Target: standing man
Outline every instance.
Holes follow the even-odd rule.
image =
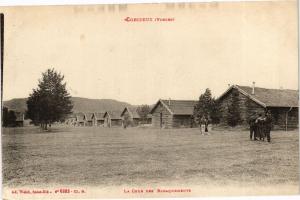
[[[265,131],[264,133],[264,117],[263,119],[261,112],[255,122],[257,126],[257,134],[259,137],[259,139],[264,141],[265,136],[264,135]]]
[[[251,141],[253,137],[253,140],[257,140],[257,124],[255,122],[257,118],[257,114],[255,113],[249,118],[248,122],[250,127],[250,139]]]
[[[202,136],[204,133],[203,134],[204,122],[204,116],[202,116],[199,121],[200,128],[200,132]]]
[[[208,126],[209,122],[207,116],[206,118],[205,116],[204,121],[205,132],[208,132]]]
[[[265,119],[265,134],[267,138],[267,141],[270,142],[271,140],[270,134],[272,126],[272,120],[271,113],[268,111],[267,111]]]

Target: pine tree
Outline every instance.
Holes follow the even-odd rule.
[[[193,117],[196,123],[200,124],[200,120],[203,116],[207,118],[208,120],[210,117],[210,115],[212,107],[213,101],[210,89],[208,88],[207,88],[204,93],[200,95],[198,103],[195,105],[194,110]]]
[[[33,91],[30,95],[27,101],[27,114],[26,112],[27,117],[31,119],[35,124],[39,124],[45,129],[47,129],[47,125],[51,125],[51,123],[62,120],[66,117],[66,115],[70,114],[73,107],[71,100],[71,96],[66,89],[66,83],[63,82],[64,76],[57,72],[53,69],[48,69],[46,72],[42,73],[42,77],[39,82],[37,89],[33,89]]]
[[[232,92],[232,96],[231,101],[228,106],[227,124],[233,127],[241,123],[240,109],[239,102],[239,92],[237,90],[233,90]]]

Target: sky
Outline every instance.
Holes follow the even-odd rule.
[[[65,75],[68,90],[72,96],[100,99],[114,99],[134,104],[153,104],[159,99],[178,99],[195,100],[209,87],[212,91],[213,96],[217,97],[227,89],[228,84],[251,85],[254,80],[257,87],[298,89],[297,8],[296,0],[287,2],[255,2],[176,4],[170,7],[163,4],[129,5],[121,7],[109,5],[24,7],[14,7],[0,8],[0,12],[5,12],[3,92],[3,100],[27,97],[37,85],[42,73],[49,68],[53,68]],[[174,18],[173,22],[125,22],[126,17]]]

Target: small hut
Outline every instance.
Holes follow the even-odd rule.
[[[130,109],[127,107],[125,107],[120,116],[122,119],[122,125],[127,127],[130,126],[132,127],[137,126],[140,124],[141,120],[141,119],[136,110],[137,109]]]
[[[122,126],[122,118],[120,116],[120,112],[114,111],[106,111],[103,117],[104,117],[104,126],[107,127],[115,127]]]
[[[93,126],[103,126],[104,124],[104,113],[93,113],[92,118]]]
[[[78,113],[74,115],[76,116],[76,118],[75,122],[76,126],[85,126],[84,116],[86,116],[82,113]]]
[[[122,125],[125,126],[126,124],[127,128],[129,126],[133,127],[137,126],[141,124],[151,124],[152,117],[151,114],[148,114],[145,120],[138,114],[137,110],[138,109],[125,107],[121,114],[122,121]]]
[[[83,121],[84,119],[85,126],[93,126],[93,120],[92,119],[93,113],[85,113],[84,116]]]
[[[193,121],[192,117],[194,109],[194,107],[197,103],[197,101],[191,100],[164,100],[160,99],[154,106],[150,112],[152,116],[152,126],[154,127],[167,128],[183,128],[192,127],[193,125]]]
[[[23,127],[24,125],[24,113],[20,112],[15,112],[16,120],[15,121],[15,125],[18,127]]]

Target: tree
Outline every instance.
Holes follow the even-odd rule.
[[[199,124],[200,123],[200,119],[204,116],[204,117],[209,118],[210,111],[212,103],[212,97],[211,92],[209,88],[207,88],[204,93],[200,95],[198,103],[195,105],[193,115],[195,122]]]
[[[211,90],[208,88],[207,88],[204,93],[200,95],[198,103],[195,105],[193,115],[194,121],[199,124],[200,123],[200,119],[204,116],[205,117],[211,121],[211,123],[215,124],[219,123],[220,119],[220,108],[219,104],[216,99],[212,97]]]
[[[233,90],[232,93],[231,101],[228,105],[228,110],[227,121],[228,125],[233,127],[241,123],[240,107],[239,104],[239,92],[237,90]]]
[[[26,116],[32,120],[36,124],[40,124],[42,128],[47,129],[47,125],[51,126],[51,123],[62,120],[69,114],[72,113],[73,104],[72,104],[70,95],[66,89],[66,84],[64,81],[63,83],[64,77],[62,74],[57,72],[53,68],[46,71],[47,72],[42,73],[42,77],[39,81],[38,86],[29,96],[27,103],[27,111]]]
[[[150,106],[148,105],[142,105],[137,108],[137,112],[141,119],[141,121],[145,123],[146,122],[148,118],[148,114],[150,113]]]

